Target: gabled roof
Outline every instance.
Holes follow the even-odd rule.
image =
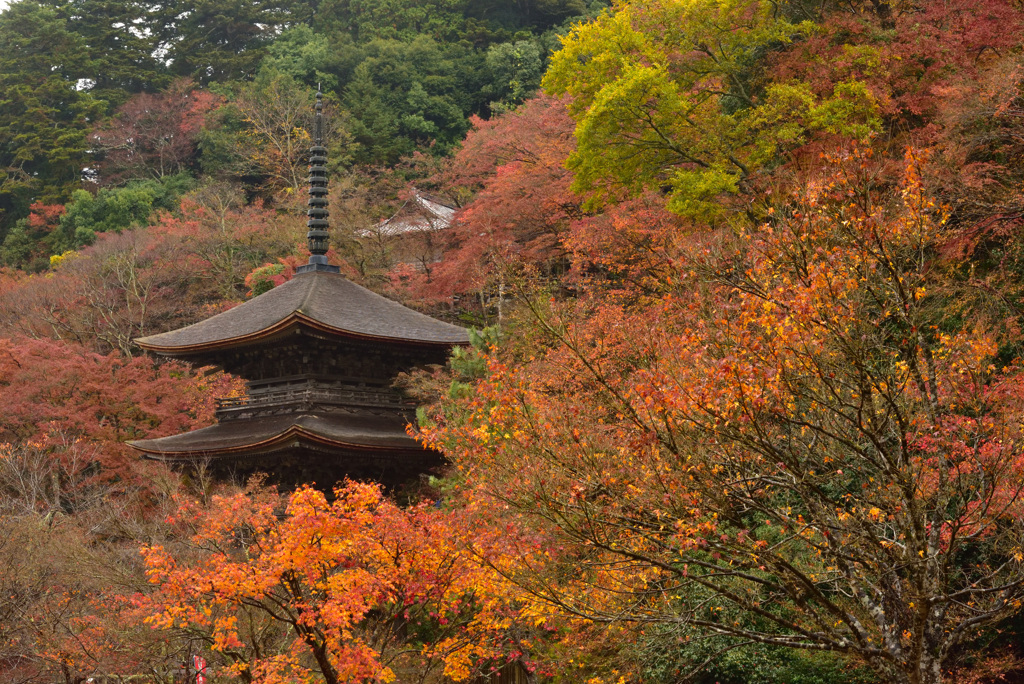
[[[335,273],[312,271],[296,275],[293,279],[232,309],[195,324],[173,331],[136,339],[139,346],[148,351],[165,355],[185,356],[262,341],[304,325],[326,334],[363,340],[446,347],[468,343],[467,329],[434,319],[370,291]]]
[[[442,230],[448,228],[457,210],[435,199],[430,198],[414,190],[414,196],[403,204],[395,214],[390,217],[379,222],[375,229],[363,231],[364,237],[377,233],[387,237],[391,237],[412,232]]]

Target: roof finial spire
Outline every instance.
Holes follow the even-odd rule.
[[[316,96],[313,144],[310,149],[310,163],[309,190],[307,232],[308,247],[311,254],[308,264],[297,268],[296,272],[320,271],[339,272],[339,267],[329,265],[326,256],[329,244],[328,227],[327,171],[326,167],[327,151],[323,144],[323,94],[319,84]]]

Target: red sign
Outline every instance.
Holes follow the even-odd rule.
[[[194,655],[193,658],[193,665],[196,672],[195,684],[206,684],[206,680],[205,676],[207,663],[206,663],[205,659],[198,655]]]

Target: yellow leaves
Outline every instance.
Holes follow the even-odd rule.
[[[67,250],[60,254],[51,255],[49,259],[51,270],[58,268],[61,264],[77,255],[77,253],[73,250]]]
[[[725,111],[720,94],[746,67],[751,51],[770,44],[789,43],[795,35],[813,30],[811,23],[792,24],[774,11],[770,3],[753,0],[658,0],[642,3],[619,3],[614,10],[575,28],[562,42],[544,79],[544,88],[554,94],[570,94],[569,108],[577,123],[578,149],[569,160],[578,186],[603,196],[610,195],[609,182],[639,194],[646,188],[665,185],[666,174],[671,188],[670,209],[689,216],[714,216],[722,210],[713,200],[718,194],[737,192],[739,179],[750,168],[771,158],[780,144],[796,142],[804,130],[793,110],[807,110],[791,104],[800,97],[773,97],[781,103],[764,109],[766,113],[759,117],[754,106]]]

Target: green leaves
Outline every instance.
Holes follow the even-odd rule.
[[[356,122],[356,139],[365,147],[364,161],[394,163],[402,156],[410,154],[419,146],[436,145],[435,151],[442,152],[449,150],[462,139],[469,127],[467,117],[483,104],[478,79],[482,76],[483,55],[463,46],[440,44],[424,35],[408,43],[389,40],[375,40],[364,47],[366,56],[356,69],[343,97],[343,104],[352,112]]]
[[[541,50],[534,41],[517,41],[490,46],[486,56],[486,64],[493,76],[494,82],[492,88],[499,97],[500,103],[492,103],[492,109],[498,104],[505,106],[519,104],[539,87],[544,67]]]
[[[307,17],[309,8],[297,2],[222,0],[203,0],[195,1],[173,3],[169,9],[173,17],[168,24],[168,35],[164,37],[172,70],[177,74],[195,78],[202,83],[247,78],[255,72],[266,48],[284,28]]]
[[[84,190],[75,190],[65,213],[60,219],[60,230],[53,237],[50,247],[53,254],[91,244],[99,232],[120,232],[125,229],[144,224],[155,209],[174,209],[178,199],[194,182],[188,175],[168,177],[162,181],[135,181],[122,188],[100,190],[94,195]]]
[[[21,2],[14,5],[0,16],[0,170],[0,209],[8,228],[15,219],[26,215],[31,202],[58,203],[65,201],[78,183],[89,158],[85,136],[90,123],[102,111],[102,105],[87,92],[77,88],[78,80],[89,75],[84,43],[54,11],[32,2]]]
[[[861,139],[879,127],[876,103],[862,83],[851,81],[837,85],[833,97],[821,101],[803,84],[763,84],[759,70],[766,54],[816,29],[810,22],[793,23],[779,13],[776,6],[759,0],[657,0],[624,4],[591,23],[574,29],[554,56],[543,85],[552,93],[572,95],[571,111],[577,122],[578,151],[567,162],[576,175],[575,190],[590,193],[592,207],[624,194],[635,196],[648,189],[662,189],[670,195],[670,208],[683,215],[708,220],[721,213],[717,198],[740,191],[743,181],[759,167],[774,163],[787,148],[804,141],[807,132],[820,130]]]

